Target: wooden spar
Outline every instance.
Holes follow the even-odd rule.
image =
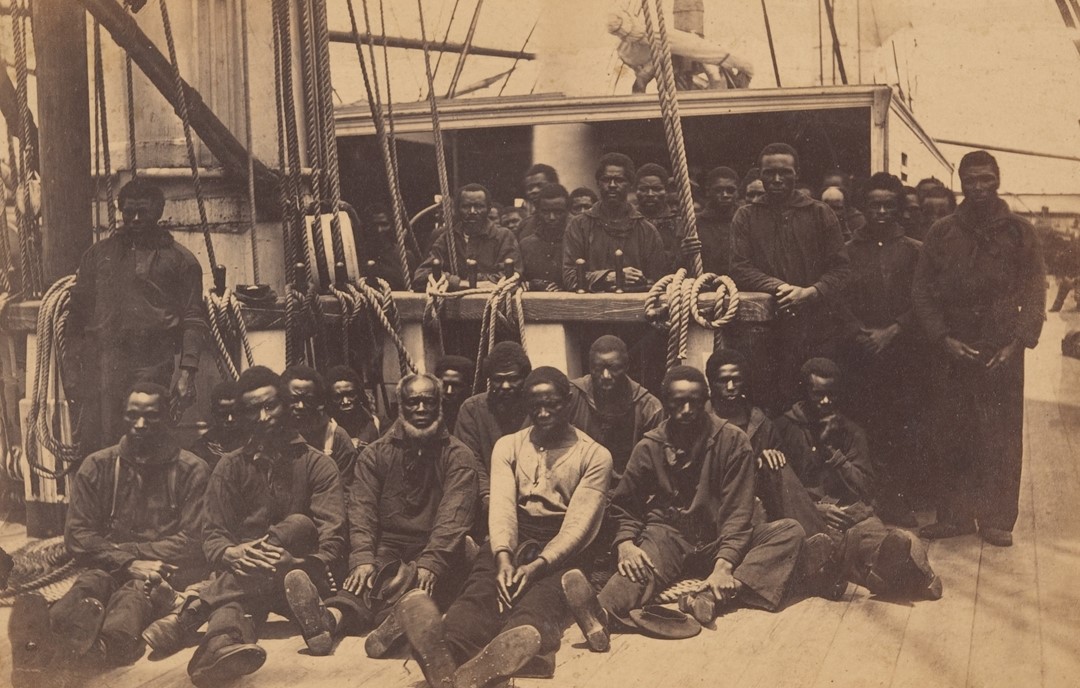
[[[472,46],[468,46],[467,50],[470,55],[507,58],[514,59],[533,60],[537,57],[536,53],[503,49]],[[423,40],[391,36],[386,36],[385,41],[388,48],[394,48],[422,50],[424,45]],[[438,52],[461,53],[466,50],[466,45],[458,42],[429,42],[429,50]],[[328,31],[330,42],[347,43],[353,43],[354,39],[351,31],[332,30]],[[366,44],[369,40],[370,33],[360,33],[360,40]],[[384,41],[384,37],[376,34],[373,38],[380,44]]]
[[[177,104],[172,68],[168,60],[136,23],[115,0],[77,0],[106,29],[117,44],[127,52],[155,87],[176,110]],[[248,153],[245,147],[205,103],[197,90],[185,81],[184,85],[192,127],[220,163],[237,179],[246,180],[248,163]],[[260,212],[269,218],[279,216],[278,190],[280,175],[255,158],[254,167],[257,206]]]
[[[89,93],[86,29],[86,15],[80,7],[66,0],[36,0],[33,4],[33,33],[38,83],[46,86],[37,88],[37,106],[41,129],[39,153],[42,207],[42,255],[45,285],[74,272],[83,253],[93,242],[92,215],[93,184],[91,177]]]
[[[9,131],[18,132],[22,131],[15,87],[10,79],[7,69],[0,69],[0,112],[5,120]],[[30,145],[32,152],[32,157],[29,162],[31,169],[38,169],[38,129],[31,113],[29,122],[30,130]]]

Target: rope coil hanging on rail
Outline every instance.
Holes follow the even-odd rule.
[[[707,273],[696,278],[689,277],[685,268],[680,268],[675,274],[667,275],[656,282],[650,290],[644,304],[646,320],[659,331],[668,333],[667,367],[678,365],[687,358],[690,322],[694,321],[701,327],[713,331],[717,337],[722,328],[736,318],[740,300],[739,293],[734,282],[730,277]],[[701,297],[710,292],[715,292],[715,301],[711,313],[705,313],[700,302]]]

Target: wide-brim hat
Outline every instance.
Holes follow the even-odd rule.
[[[366,604],[370,608],[377,604],[386,607],[392,606],[407,592],[415,587],[417,579],[417,568],[415,562],[405,563],[399,560],[393,560],[380,565],[372,576],[371,584],[365,597]]]
[[[696,620],[680,611],[674,610],[658,605],[647,605],[640,609],[630,610],[630,618],[636,627],[645,634],[655,638],[664,639],[684,639],[696,636],[701,632],[701,626]]]

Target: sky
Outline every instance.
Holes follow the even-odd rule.
[[[1080,31],[1067,29],[1053,0],[833,0],[839,39],[850,82],[899,84],[912,101],[912,110],[925,129],[934,137],[1080,157],[1080,53],[1070,40],[1080,38]],[[483,0],[473,44],[519,51],[532,30],[527,49],[540,54],[536,62],[520,61],[509,80],[476,92],[472,96],[516,95],[555,91],[574,95],[628,93],[632,77],[614,54],[618,40],[606,32],[606,18],[612,9],[639,10],[640,4],[631,0],[536,0]],[[839,83],[833,64],[828,26],[814,0],[766,0],[784,87]],[[759,3],[742,0],[705,0],[705,36],[756,65],[752,87],[773,87],[772,67]],[[1032,193],[1080,193],[1080,163],[1001,153],[1004,191]],[[390,50],[390,81],[395,101],[415,101],[427,94],[422,51]],[[354,48],[339,44],[334,51],[335,88],[342,103],[364,100]],[[387,34],[420,37],[417,7],[412,1],[385,2]],[[459,80],[459,88],[510,69],[513,60],[469,56]],[[446,36],[454,0],[424,0],[425,22],[429,38]],[[459,0],[448,40],[463,42],[477,0]],[[445,96],[457,56],[446,53],[436,75],[436,93]],[[348,29],[348,16],[341,6],[331,9],[331,28]],[[969,149],[942,145],[943,152],[955,163]],[[368,0],[375,30],[379,31],[378,0]],[[355,0],[361,31],[365,27],[361,0]],[[819,49],[819,25],[823,33],[824,56]],[[667,0],[666,14],[671,27],[671,0]]]

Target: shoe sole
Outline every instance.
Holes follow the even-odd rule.
[[[105,608],[99,600],[87,597],[80,600],[76,605],[70,616],[65,622],[69,630],[63,634],[62,640],[63,652],[69,660],[75,660],[85,655],[94,644],[97,639],[104,620]]]
[[[327,611],[314,584],[305,571],[295,569],[286,574],[284,581],[285,595],[295,621],[300,625],[303,637],[312,655],[325,656],[331,653],[333,645],[331,631],[327,618]]]
[[[715,600],[710,593],[701,593],[693,596],[689,606],[691,614],[696,621],[703,626],[713,622],[716,617],[716,604]]]
[[[395,615],[418,659],[425,678],[433,688],[455,688],[454,676],[457,668],[446,641],[442,617],[432,599],[422,590],[416,589],[405,594],[393,608],[392,614]]]
[[[572,569],[562,576],[561,583],[568,605],[592,652],[607,652],[610,648],[610,636],[600,618],[603,612],[592,586],[580,570]]]
[[[47,601],[38,593],[16,596],[8,625],[8,634],[11,644],[13,674],[11,680],[16,681],[15,672],[19,672],[19,680],[24,676],[37,676],[39,670],[51,668],[55,641],[51,632]],[[35,685],[28,680],[22,685]]]
[[[199,688],[216,688],[222,684],[245,675],[251,674],[258,670],[266,662],[266,651],[256,644],[246,644],[233,647],[225,651],[211,664],[196,670],[191,676],[192,683]]]
[[[539,632],[533,626],[519,626],[501,633],[491,640],[478,655],[462,666],[455,673],[453,679],[455,688],[487,688],[494,683],[510,677],[529,662],[539,651],[541,640]]]
[[[1012,547],[1013,541],[1011,532],[1001,530],[1001,534],[989,532],[986,532],[990,529],[983,529],[979,531],[981,539],[989,544],[999,547]]]
[[[398,621],[395,613],[391,611],[381,624],[369,633],[365,641],[365,653],[371,658],[381,659],[385,657],[405,639],[405,633]]]

